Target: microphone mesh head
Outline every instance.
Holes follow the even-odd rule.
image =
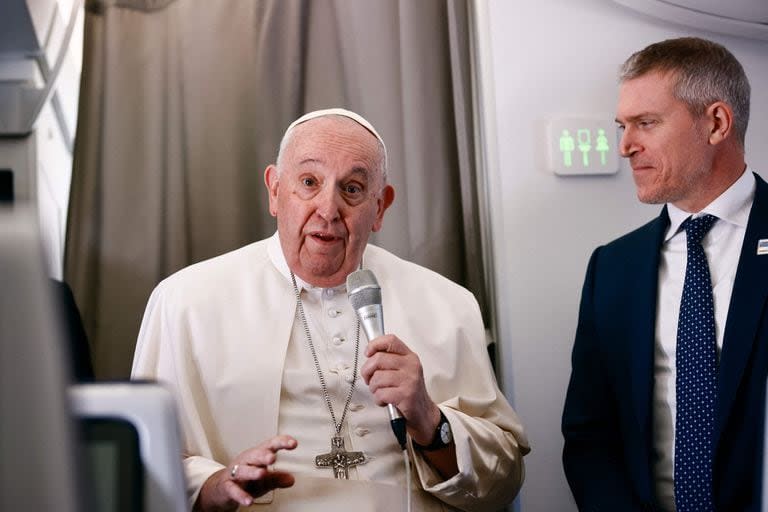
[[[372,271],[366,269],[362,269],[349,274],[347,278],[347,289],[350,302],[355,310],[368,305],[377,304],[381,304],[381,289]]]

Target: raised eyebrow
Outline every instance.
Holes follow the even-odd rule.
[[[322,163],[322,160],[321,160],[314,158],[305,158],[299,162],[299,165],[309,164]]]
[[[345,180],[355,176],[359,176],[365,179],[366,183],[368,182],[370,175],[369,171],[366,167],[354,166],[351,170],[344,178]]]
[[[350,171],[345,177],[345,179],[349,177],[355,175],[361,175],[366,178],[368,178],[370,174],[369,170],[365,167],[361,166],[354,166]],[[309,164],[324,163],[321,159],[309,157],[309,158],[302,159],[299,163],[299,165]]]

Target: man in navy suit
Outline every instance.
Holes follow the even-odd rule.
[[[725,47],[699,38],[680,38],[653,44],[631,56],[622,67],[616,120],[622,131],[619,151],[630,160],[639,201],[665,205],[657,219],[594,251],[587,269],[572,357],[572,372],[563,413],[564,469],[579,510],[616,512],[684,510],[730,512],[759,510],[766,377],[768,364],[768,185],[745,164],[744,143],[749,114],[750,87],[742,66]],[[677,377],[688,369],[676,364],[681,353],[677,340],[687,261],[686,231],[681,229],[687,217],[716,216],[714,223],[701,242],[710,274],[714,324],[711,334],[714,399],[710,410],[711,434],[705,436],[710,463],[695,462],[692,469],[710,475],[702,484],[709,502],[685,503],[676,470],[689,471],[681,462],[676,469],[675,432],[688,427],[676,423],[681,404],[692,402],[677,395]],[[684,302],[687,313],[692,303]]]

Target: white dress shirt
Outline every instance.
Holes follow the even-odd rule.
[[[685,276],[687,252],[685,231],[680,229],[681,225],[691,214],[680,209],[671,204],[667,204],[670,222],[661,250],[658,280],[658,296],[655,333],[653,426],[654,430],[654,473],[658,503],[667,511],[675,511],[674,490],[674,457],[676,402],[676,343],[679,312]],[[739,258],[749,215],[755,193],[756,181],[748,167],[736,182],[694,217],[711,213],[719,219],[703,239],[702,244],[708,262],[712,283],[715,319],[715,328],[718,358],[722,348],[724,331]]]

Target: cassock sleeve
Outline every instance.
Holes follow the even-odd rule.
[[[166,292],[163,281],[153,292],[148,302],[140,329],[131,373],[132,379],[146,379],[159,381],[171,390],[175,397],[183,440],[183,464],[187,481],[187,492],[191,509],[204,482],[214,473],[225,466],[212,459],[205,433],[205,420],[207,408],[200,405],[205,401],[197,399],[202,395],[195,365],[188,346],[189,326],[183,321],[184,315],[179,312],[171,294]]]
[[[499,389],[488,357],[485,332],[480,311],[474,296],[463,288],[458,299],[451,306],[451,312],[445,316],[453,321],[441,322],[442,326],[435,329],[451,329],[438,335],[446,340],[435,349],[419,354],[425,369],[428,391],[450,423],[455,443],[459,473],[447,480],[443,479],[416,450],[412,450],[414,465],[423,488],[444,502],[459,509],[475,511],[500,509],[510,503],[518,493],[524,478],[523,456],[530,451],[529,444],[517,415]]]

